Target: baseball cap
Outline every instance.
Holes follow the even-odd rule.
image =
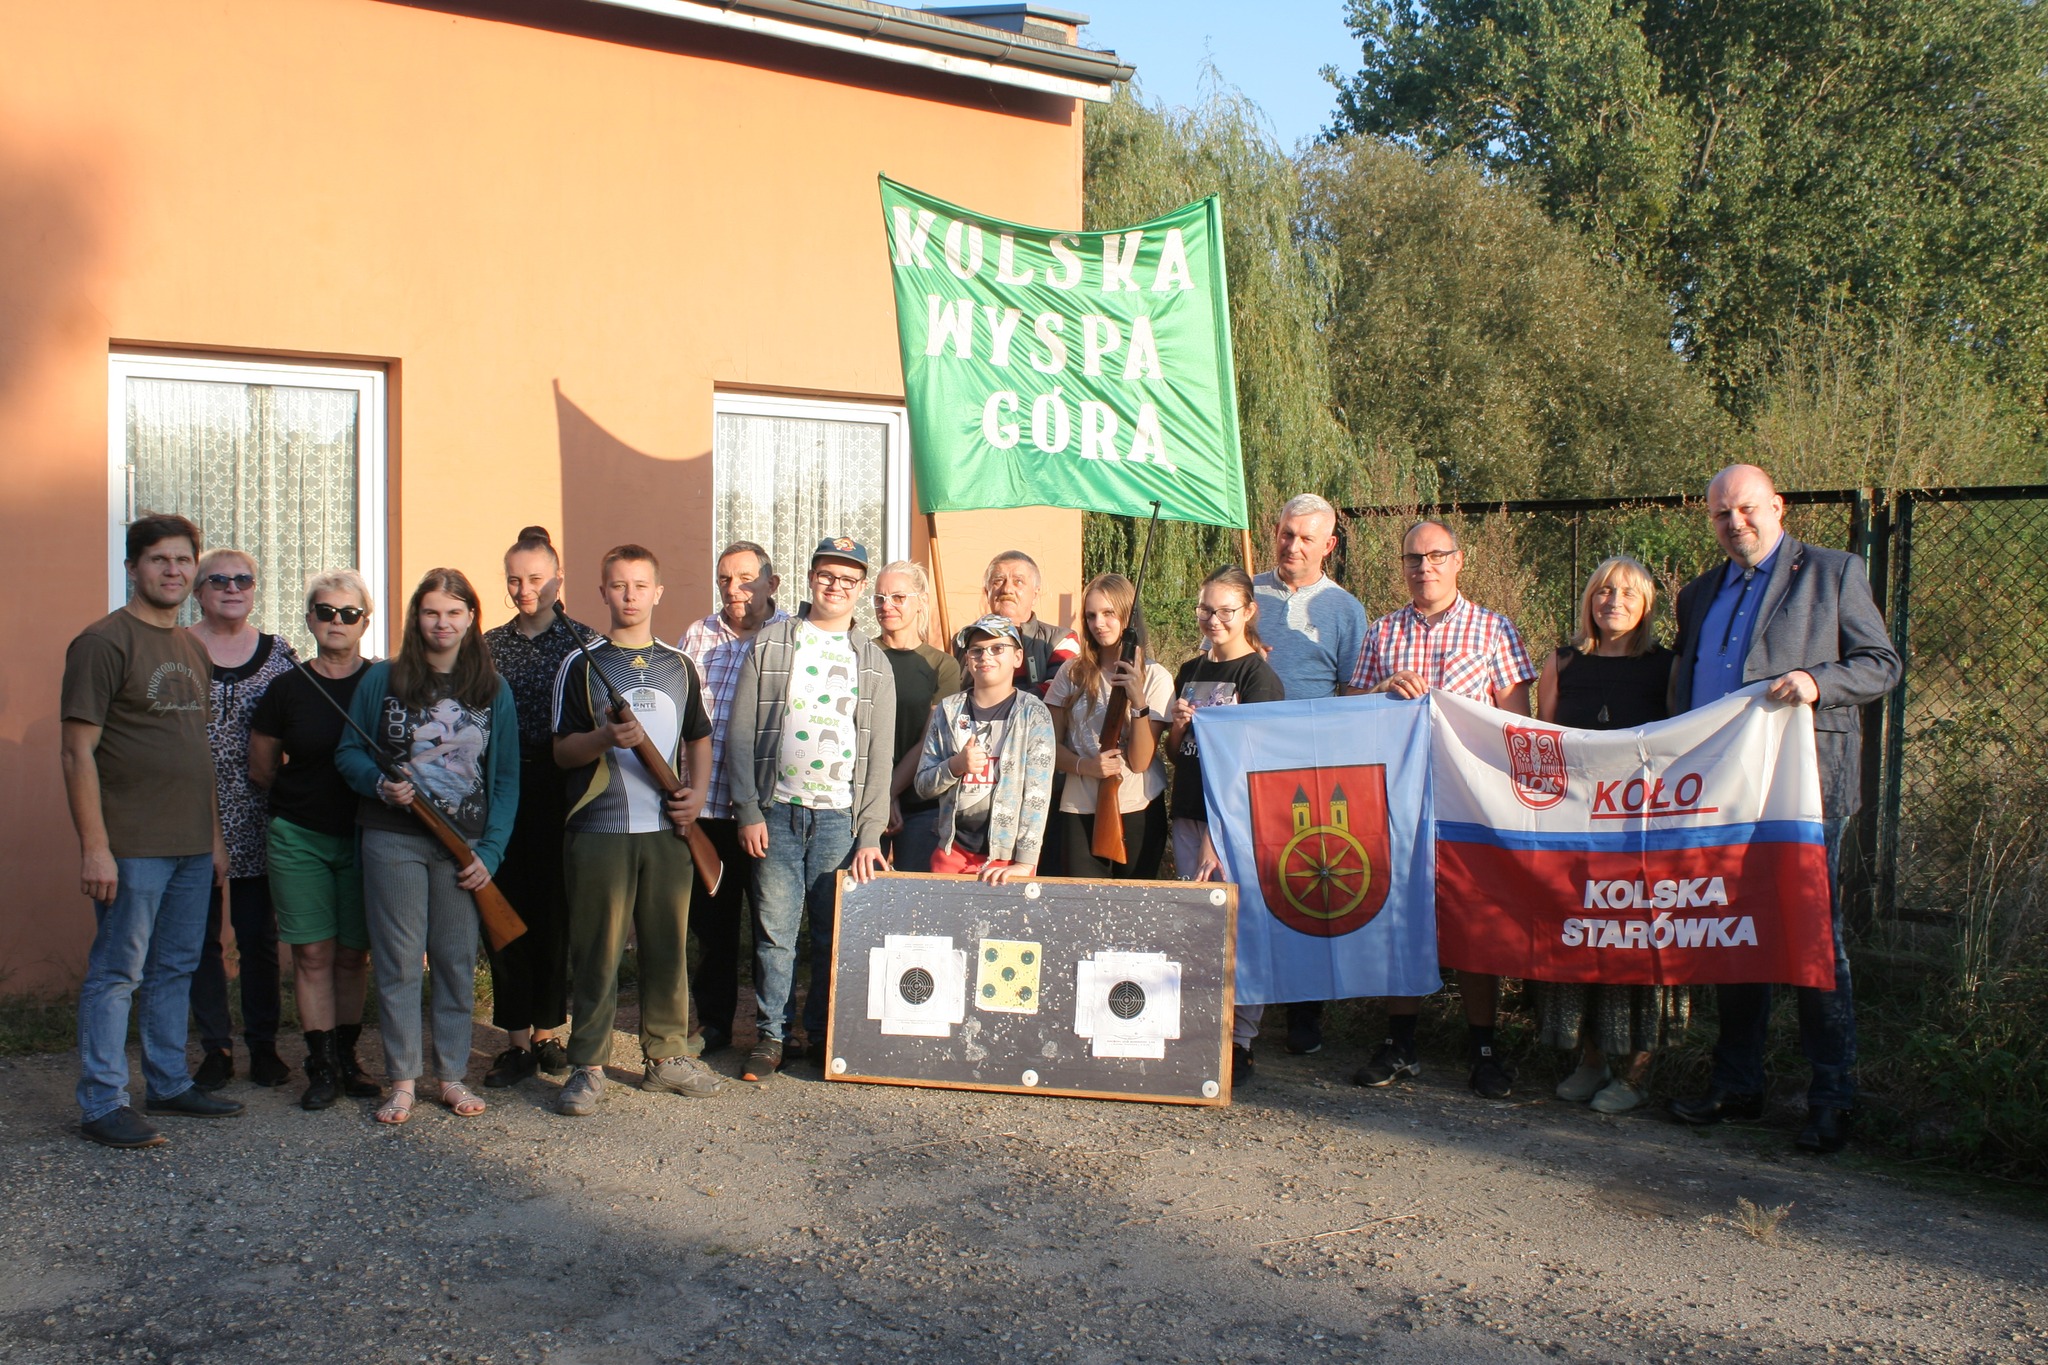
[[[956,639],[957,647],[964,648],[978,635],[998,637],[1023,648],[1023,639],[1016,624],[1002,615],[991,613],[980,618],[960,631]]]
[[[850,538],[828,536],[819,542],[811,557],[811,565],[813,569],[821,558],[834,558],[857,564],[865,570],[869,568],[868,552],[862,544]]]

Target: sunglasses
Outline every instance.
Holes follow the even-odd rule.
[[[255,586],[256,580],[254,574],[244,573],[232,575],[217,573],[205,575],[204,583],[217,589],[224,590],[231,588],[247,591]]]
[[[311,612],[318,621],[325,623],[338,620],[345,625],[353,625],[365,618],[369,612],[365,608],[353,606],[343,606],[339,607],[326,603],[316,603],[311,608]]]

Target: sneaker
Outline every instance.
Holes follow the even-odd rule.
[[[277,1052],[274,1043],[249,1043],[250,1063],[249,1078],[255,1085],[274,1088],[285,1085],[290,1080],[291,1068]]]
[[[1372,1088],[1386,1087],[1399,1077],[1419,1077],[1421,1070],[1419,1059],[1410,1051],[1388,1038],[1365,1065],[1353,1076],[1354,1084]]]
[[[1253,1079],[1255,1074],[1255,1060],[1251,1046],[1232,1043],[1232,1087],[1243,1085]]]
[[[80,1132],[83,1137],[109,1147],[129,1149],[162,1145],[166,1140],[157,1129],[146,1121],[131,1107],[123,1106],[93,1121],[81,1123]]]
[[[602,1101],[606,1081],[601,1067],[580,1067],[575,1069],[557,1097],[555,1110],[564,1116],[585,1117],[594,1115]]]
[[[1491,1099],[1505,1098],[1510,1094],[1512,1078],[1510,1073],[1500,1064],[1491,1047],[1483,1047],[1478,1050],[1468,1082],[1473,1091],[1483,1097]]]
[[[730,1032],[713,1026],[705,1026],[700,1029],[698,1037],[700,1047],[697,1056],[709,1056],[730,1048],[732,1044]]]
[[[168,1099],[146,1098],[144,1112],[149,1115],[200,1118],[219,1118],[239,1115],[244,1112],[244,1106],[238,1102],[220,1099],[200,1091],[194,1086]]]
[[[570,1068],[565,1046],[560,1039],[548,1038],[535,1043],[532,1050],[535,1060],[535,1068],[539,1073],[550,1076],[565,1075]]]
[[[763,1037],[756,1042],[744,1066],[741,1078],[746,1081],[762,1082],[773,1078],[781,1068],[784,1050],[782,1040]]]
[[[1598,1067],[1590,1066],[1582,1061],[1576,1070],[1556,1087],[1555,1094],[1559,1099],[1574,1103],[1584,1103],[1593,1098],[1611,1080],[1611,1071],[1604,1063]]]
[[[684,1055],[661,1059],[649,1059],[640,1088],[644,1091],[673,1093],[694,1098],[702,1098],[720,1094],[725,1088],[725,1081],[699,1060]]]
[[[499,1054],[484,1079],[484,1084],[490,1088],[505,1088],[517,1085],[521,1081],[533,1075],[536,1070],[536,1057],[534,1052],[525,1048],[511,1047]]]
[[[1627,1112],[1641,1105],[1646,1097],[1645,1092],[1617,1077],[1591,1098],[1591,1108],[1596,1112],[1613,1115]]]
[[[193,1085],[203,1091],[212,1091],[220,1089],[233,1077],[234,1072],[232,1052],[227,1050],[209,1051],[193,1077]]]

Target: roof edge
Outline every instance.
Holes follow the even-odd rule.
[[[1135,70],[1112,53],[1061,44],[966,21],[867,0],[588,0],[598,3],[772,37],[1094,102],[1108,101],[1116,84],[1130,79]]]

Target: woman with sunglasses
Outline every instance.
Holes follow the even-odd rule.
[[[261,1086],[285,1085],[291,1072],[274,1047],[281,1012],[277,930],[267,876],[266,831],[270,813],[265,793],[251,782],[249,770],[250,719],[271,681],[291,671],[296,657],[288,641],[257,629],[251,619],[257,583],[256,561],[243,551],[222,547],[207,552],[198,562],[196,599],[201,618],[189,630],[205,647],[212,663],[209,733],[215,765],[218,808],[230,864],[227,885],[214,888],[202,953],[191,982],[191,1006],[205,1054],[193,1082],[200,1090],[217,1090],[233,1077],[232,1030],[222,938],[223,908],[232,921],[238,950],[243,1030],[249,1053],[249,1080]]]
[[[1228,566],[1211,574],[1202,585],[1195,617],[1207,650],[1184,662],[1176,677],[1177,697],[1171,709],[1168,743],[1176,761],[1171,801],[1172,843],[1177,871],[1183,880],[1221,880],[1221,870],[1209,829],[1198,745],[1191,727],[1197,710],[1210,706],[1284,701],[1285,685],[1266,661],[1256,626],[1257,608],[1253,581],[1240,567]],[[1240,1005],[1233,1027],[1233,1083],[1241,1083],[1251,1078],[1253,1063],[1250,1043],[1257,1030],[1258,1016]]]
[[[325,1109],[342,1094],[371,1098],[381,1092],[356,1061],[370,956],[356,836],[356,798],[334,767],[334,754],[346,726],[334,706],[349,707],[367,666],[359,650],[373,609],[369,589],[357,570],[339,569],[316,574],[308,581],[306,625],[318,648],[306,671],[291,670],[272,682],[254,711],[249,744],[249,779],[268,793],[271,816],[267,831],[269,882],[280,940],[291,949],[297,1009],[306,1047],[307,1087],[299,1102],[307,1110]]]

